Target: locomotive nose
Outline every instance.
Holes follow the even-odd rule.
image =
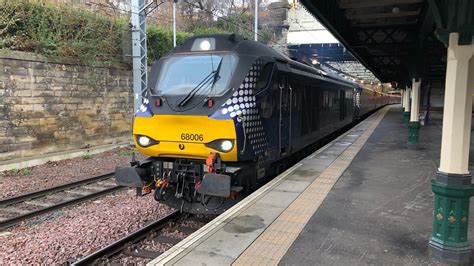
[[[149,156],[154,156],[196,159],[206,159],[210,152],[219,152],[223,161],[237,161],[236,132],[233,120],[227,120],[215,119],[205,116],[193,116],[157,115],[150,117],[136,117],[134,123],[133,132],[135,145],[140,152]]]

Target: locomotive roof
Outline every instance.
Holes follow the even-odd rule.
[[[202,39],[211,38],[215,39],[215,46],[212,52],[220,52],[231,51],[239,55],[256,56],[254,57],[265,56],[272,57],[279,62],[288,64],[291,69],[295,69],[345,83],[350,86],[356,87],[360,87],[360,85],[350,80],[343,78],[320,67],[310,66],[294,60],[266,45],[255,41],[246,39],[239,35],[233,34],[207,34],[205,35],[197,35],[189,38],[181,45],[174,48],[171,52],[172,54],[201,53],[204,51],[197,51],[193,50],[196,39]]]

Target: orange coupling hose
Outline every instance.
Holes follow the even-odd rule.
[[[206,160],[206,164],[208,172],[210,173],[214,172],[214,163],[216,159],[217,158],[216,153],[211,152],[207,158]]]

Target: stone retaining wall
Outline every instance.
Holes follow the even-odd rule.
[[[133,109],[132,82],[131,71],[126,66],[114,67],[107,66],[103,63],[99,66],[93,66],[69,60],[47,58],[30,53],[16,52],[0,50],[0,161],[48,153],[124,142],[130,140],[131,120]]]

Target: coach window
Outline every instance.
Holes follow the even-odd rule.
[[[266,87],[268,85],[271,75],[272,77],[273,63],[269,63],[264,66],[258,79],[257,80],[255,89],[257,93],[258,92]]]

